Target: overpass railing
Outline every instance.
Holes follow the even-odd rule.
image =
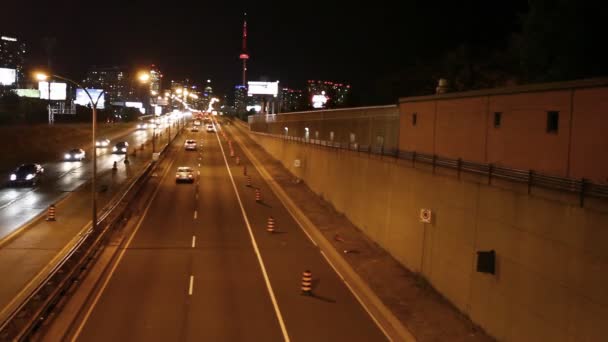
[[[578,194],[581,208],[583,206],[586,197],[604,198],[608,200],[608,184],[602,184],[594,183],[585,178],[577,179],[547,175],[533,170],[524,170],[505,167],[499,165],[474,162],[435,155],[395,149],[386,149],[381,146],[376,146],[321,140],[251,131],[255,134],[277,138],[293,142],[315,145],[327,148],[345,150],[373,155],[387,156],[411,162],[413,167],[418,163],[430,165],[434,169],[438,167],[456,170],[459,178],[462,171],[486,177],[489,185],[494,180],[505,180],[527,184],[529,194],[534,186],[535,187],[568,192]]]

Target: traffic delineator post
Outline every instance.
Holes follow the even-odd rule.
[[[307,270],[305,270],[302,275],[302,277],[301,290],[303,295],[312,295],[312,275],[311,271]]]
[[[247,176],[247,186],[250,187],[251,187],[252,183],[251,185],[251,176]]]
[[[124,164],[129,164],[130,162],[128,158],[128,154],[125,154]]]
[[[112,170],[115,171],[117,170],[117,163],[115,160],[113,163]]]
[[[261,193],[259,189],[255,189],[255,201],[257,202],[261,202]]]
[[[48,208],[47,212],[47,216],[46,221],[55,221],[55,209],[56,209],[54,204],[51,204]]]
[[[230,152],[230,157],[234,157],[235,156],[234,152],[235,151],[231,149]]]
[[[144,144],[142,143],[140,147],[140,150],[143,151],[144,149]]]
[[[240,160],[239,156],[236,156],[236,161],[235,159],[236,165],[240,165]]]
[[[247,176],[247,166],[245,165],[243,165],[243,175]]]
[[[267,232],[272,233],[274,233],[275,229],[275,222],[273,217],[271,215],[268,219],[267,226]]]

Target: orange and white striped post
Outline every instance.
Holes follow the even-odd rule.
[[[247,165],[243,165],[243,175],[247,176]]]
[[[255,201],[257,202],[261,202],[261,193],[259,189],[255,189]]]
[[[301,290],[303,295],[312,295],[312,275],[311,271],[307,270],[305,270],[302,275],[302,277]]]
[[[236,165],[240,165],[240,160],[239,156],[236,156],[236,161],[235,159]]]
[[[252,183],[251,185],[251,176],[247,176],[247,186],[250,187],[251,187]]]
[[[275,222],[273,217],[271,215],[268,219],[267,226],[267,232],[272,233],[274,233],[275,229]]]
[[[47,216],[46,221],[54,221],[56,220],[55,215],[55,209],[56,209],[54,204],[51,204],[48,208],[47,212]]]

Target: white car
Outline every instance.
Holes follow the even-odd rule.
[[[148,128],[148,124],[146,123],[141,123],[137,125],[137,129],[139,130],[143,130]]]
[[[182,182],[186,182],[193,183],[194,181],[194,172],[192,168],[190,167],[181,166],[177,168],[176,177],[176,183]]]
[[[208,124],[210,125],[207,125],[206,131],[209,132],[214,132],[215,130],[213,125],[212,124]]]
[[[102,147],[100,148],[107,147],[108,147],[110,143],[110,140],[105,138],[96,141],[96,147]]]
[[[197,148],[197,142],[195,140],[189,139],[185,141],[185,150],[196,150]]]
[[[201,124],[202,123],[198,120],[195,120],[193,124],[195,125],[193,126],[200,126]]]
[[[66,161],[82,161],[85,157],[85,152],[84,150],[79,148],[74,148],[76,149],[72,149],[66,153],[65,152],[64,159]]]
[[[126,154],[129,146],[128,142],[124,141],[120,142],[119,142],[112,148],[113,154]]]

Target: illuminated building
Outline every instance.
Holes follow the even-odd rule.
[[[247,95],[247,87],[243,85],[237,85],[236,87],[235,85],[234,96],[234,106],[236,113],[244,113],[246,112],[247,100],[248,100]]]
[[[314,108],[329,108],[344,107],[348,105],[348,102],[350,90],[350,86],[351,85],[327,81],[308,80],[307,85],[307,93],[309,104]],[[326,99],[326,102],[320,107],[315,107],[314,104],[324,103],[320,100],[323,95]],[[313,97],[315,101],[313,104]]]
[[[19,86],[24,82],[23,71],[26,49],[25,43],[21,42],[16,38],[2,35],[0,38],[0,68],[2,68],[2,79],[0,85],[15,87]]]
[[[242,81],[241,85],[243,86],[247,86],[246,79],[246,73],[247,69],[246,65],[248,58],[249,60],[249,55],[247,51],[247,31],[246,12],[243,24],[242,48],[241,55],[240,53],[239,57],[242,61]]]
[[[150,73],[150,82],[149,80],[151,94],[155,94],[153,93],[159,94],[161,90],[161,80],[163,76],[158,67],[156,67],[153,63],[150,68],[149,75]]]
[[[127,70],[127,68],[118,66],[106,67],[102,67],[92,66],[86,74],[83,84],[86,88],[102,89],[106,91],[106,102],[112,103],[137,100],[134,89],[134,85]]]
[[[280,94],[280,105],[279,112],[290,112],[301,111],[306,108],[306,103],[303,91],[286,88],[282,88]]]

